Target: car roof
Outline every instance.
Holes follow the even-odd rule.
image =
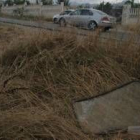
[[[95,9],[90,9],[92,10],[103,14],[107,14],[106,13],[100,10]]]
[[[104,12],[96,9],[90,8],[83,8],[79,10],[88,10],[95,11],[101,14],[106,15],[108,15]]]
[[[76,11],[73,9],[67,9],[69,10],[64,10],[67,11]]]

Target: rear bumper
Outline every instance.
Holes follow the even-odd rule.
[[[113,28],[115,24],[110,22],[102,22],[97,25],[100,27],[104,27],[107,28],[105,27],[109,28]]]

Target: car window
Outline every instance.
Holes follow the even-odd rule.
[[[80,15],[81,13],[81,11],[79,10],[77,10],[73,12],[69,15]]]
[[[92,17],[93,13],[93,12],[89,10],[89,15],[91,15]]]
[[[69,14],[73,11],[67,11],[67,14]]]
[[[96,11],[101,15],[105,15],[107,14],[101,11]]]
[[[70,11],[65,11],[60,14],[61,15],[67,15],[72,12]]]
[[[89,10],[81,10],[81,15],[93,15],[93,12]]]

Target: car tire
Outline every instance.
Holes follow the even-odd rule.
[[[57,24],[57,18],[54,18],[53,22],[55,23],[53,24]]]
[[[66,26],[66,22],[64,18],[61,18],[59,22],[59,23],[61,27],[65,27]]]
[[[88,29],[91,30],[95,30],[97,27],[97,25],[95,21],[90,21],[88,25]]]

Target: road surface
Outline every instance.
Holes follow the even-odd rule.
[[[23,20],[14,19],[6,18],[0,18],[0,22],[3,23],[8,23],[13,24],[20,25],[24,26],[37,28],[44,29],[52,31],[66,31],[66,33],[73,33],[72,30],[73,32],[72,28],[73,29],[72,27],[63,28],[58,25],[59,24],[54,24],[50,22],[31,21]],[[140,44],[140,39],[139,41],[140,36],[139,35],[135,35],[135,34],[131,32],[127,32],[122,30],[117,30],[119,29],[115,30],[116,29],[103,33],[100,34],[100,37],[106,39],[113,39],[119,41],[124,42],[128,41],[133,38],[136,41],[134,42]],[[94,34],[95,32],[96,31],[92,31],[80,29],[76,28],[76,32],[78,35],[82,35],[85,36],[89,34]]]

